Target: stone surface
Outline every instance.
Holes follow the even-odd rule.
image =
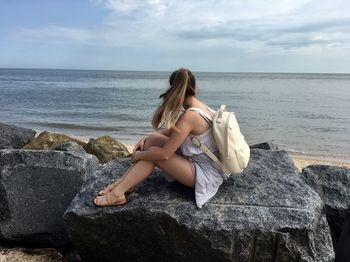
[[[279,150],[278,146],[271,142],[267,141],[268,142],[264,142],[257,144],[255,144],[249,147],[252,149],[261,149],[275,151]]]
[[[76,142],[74,141],[67,141],[60,144],[53,148],[53,150],[62,151],[66,151],[72,153],[72,154],[84,157],[86,154],[86,152],[83,147]]]
[[[312,165],[303,169],[301,174],[304,181],[318,193],[325,204],[327,220],[331,230],[334,247],[338,250],[338,246],[344,246],[344,240],[339,242],[340,235],[343,234],[343,239],[350,239],[350,235],[349,226],[344,227],[345,220],[350,218],[350,169],[343,167],[320,165]],[[347,249],[348,258],[350,262],[350,249]],[[342,233],[343,229],[348,231]],[[350,221],[347,222],[349,225]]]
[[[18,247],[14,248],[1,248],[0,246],[0,262],[62,262],[67,261],[61,256],[60,256],[54,248],[44,248],[30,249]]]
[[[64,217],[70,237],[83,261],[258,261],[333,261],[334,253],[328,225],[325,216],[323,203],[317,193],[304,183],[298,174],[293,162],[285,151],[269,151],[254,148],[251,152],[251,160],[247,168],[242,174],[230,177],[220,188],[216,195],[200,209],[195,206],[194,191],[177,183],[168,183],[157,168],[145,182],[137,186],[133,192],[127,195],[128,201],[124,206],[103,207],[94,207],[93,200],[98,191],[126,171],[130,163],[128,159],[122,159],[111,161],[101,167],[85,181],[80,192],[73,200]]]
[[[348,215],[345,219],[344,223],[343,224],[341,233],[336,246],[336,262],[350,262],[350,215]]]
[[[26,144],[30,142],[35,137],[36,131],[33,130],[6,124],[4,123],[0,123],[0,149],[17,149],[21,148]]]
[[[65,261],[72,262],[80,262],[82,261],[74,246],[65,246],[67,247],[57,249],[58,253],[64,257]]]
[[[61,151],[46,150],[2,149],[0,155],[0,238],[8,242],[31,243],[41,243],[46,245],[61,246],[69,243],[62,215],[65,211],[74,197],[80,189],[84,179],[98,168],[99,164],[96,157],[85,153],[84,155]]]
[[[45,150],[49,150],[52,149],[61,144],[67,141],[74,141],[78,143],[79,145],[84,146],[86,143],[77,139],[68,136],[64,134],[48,132],[49,131],[45,131],[41,133],[29,143],[22,148],[25,149]]]
[[[85,151],[96,156],[99,159],[100,163],[105,163],[111,160],[115,159],[119,157],[125,157],[131,154],[129,152],[128,150],[124,145],[113,138],[109,136],[103,136],[96,139],[92,138],[91,137],[89,141],[84,147]]]

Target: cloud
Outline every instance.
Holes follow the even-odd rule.
[[[155,15],[162,15],[167,6],[166,1],[160,0],[92,0],[90,1],[98,5],[102,5],[106,7],[108,9],[116,13],[121,14],[142,13],[144,12],[150,15],[152,14]]]
[[[229,22],[220,25],[203,27],[184,31],[178,33],[178,37],[184,39],[188,39],[192,41],[217,40],[224,40],[227,42],[254,42],[269,46],[278,46],[282,48],[291,47],[295,48],[314,45],[319,45],[328,46],[333,45],[342,46],[350,46],[350,18],[344,19],[336,19],[327,21],[288,23],[284,23],[284,21],[268,21],[252,20],[245,23],[239,23],[235,21]]]
[[[53,25],[47,25],[36,28],[21,28],[15,33],[16,37],[33,41],[42,40],[57,42],[64,40],[74,42],[83,45],[91,45],[103,47],[145,47],[177,49],[213,46],[219,47],[233,47],[247,50],[277,48],[283,50],[316,47],[333,48],[349,48],[350,38],[350,4],[345,0],[326,0],[322,1],[310,0],[252,0],[248,1],[240,0],[194,0],[190,1],[180,0],[90,0],[97,8],[101,7],[107,10],[107,14],[104,20],[92,27],[82,28]]]

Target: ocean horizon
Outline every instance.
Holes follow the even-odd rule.
[[[161,71],[84,70],[80,69],[27,69],[1,68],[0,73],[0,122],[35,129],[39,133],[43,131],[58,132],[86,139],[109,135],[126,144],[133,144],[142,136],[152,132],[151,121],[152,115],[159,102],[158,96],[168,88],[168,79],[171,72]],[[235,112],[242,132],[249,144],[270,141],[291,153],[339,158],[350,158],[350,91],[350,74],[290,73],[246,73],[214,72],[194,72],[198,87],[198,98],[214,109],[225,103],[230,110]]]

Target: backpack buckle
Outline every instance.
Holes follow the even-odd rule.
[[[199,147],[197,148],[201,147],[201,143],[197,138],[193,137],[192,139],[192,143],[197,147]]]

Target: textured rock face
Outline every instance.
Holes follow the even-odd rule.
[[[58,246],[64,245],[69,242],[64,225],[63,214],[76,194],[79,190],[85,177],[94,172],[98,167],[98,161],[96,157],[85,153],[85,155],[78,155],[68,152],[48,150],[41,150],[5,149],[0,151],[0,238],[8,242],[35,243]]]
[[[270,142],[265,142],[261,143],[250,146],[251,149],[261,149],[275,151],[279,150],[279,148],[274,143]]]
[[[23,147],[23,149],[45,150],[47,150],[52,149],[61,144],[68,141],[74,141],[78,143],[79,145],[84,146],[85,142],[79,140],[74,138],[72,138],[64,134],[54,133],[46,131],[45,131],[41,133],[34,139],[28,144]]]
[[[348,215],[345,219],[340,236],[337,242],[336,249],[336,262],[350,262],[350,215]]]
[[[70,152],[71,153],[75,155],[84,157],[86,154],[86,152],[83,147],[76,142],[74,141],[67,141],[61,144],[60,144],[53,148],[53,150],[64,151]]]
[[[15,126],[2,123],[0,123],[0,149],[17,149],[21,148],[32,140],[34,139],[36,132],[33,130]]]
[[[323,204],[317,193],[304,183],[298,174],[292,161],[285,151],[269,151],[257,149],[251,151],[251,160],[246,170],[240,175],[230,177],[221,187],[216,196],[204,205],[202,209],[196,209],[194,191],[177,183],[168,183],[157,169],[145,182],[137,186],[134,192],[127,195],[128,200],[127,205],[101,208],[94,206],[93,200],[98,191],[129,168],[129,160],[125,159],[111,161],[101,167],[85,181],[80,192],[74,199],[64,216],[69,234],[80,255],[84,261],[253,261],[333,261],[334,255],[329,229],[325,217]]]
[[[129,155],[128,149],[122,144],[113,138],[109,136],[103,136],[96,139],[92,138],[91,137],[89,141],[84,147],[84,149],[89,153],[95,155],[99,159],[100,163],[105,163],[111,160],[115,159],[119,157],[125,157]]]
[[[320,165],[313,165],[307,167],[302,170],[302,176],[306,183],[314,189],[318,193],[325,204],[327,218],[331,231],[334,245],[338,250],[337,246],[344,246],[344,241],[339,241],[340,236],[342,233],[344,239],[350,239],[350,235],[349,226],[344,227],[344,223],[350,225],[350,221],[345,223],[346,219],[350,219],[350,169],[343,167]],[[348,257],[350,262],[350,250],[347,248]],[[343,233],[342,230],[346,230]]]

